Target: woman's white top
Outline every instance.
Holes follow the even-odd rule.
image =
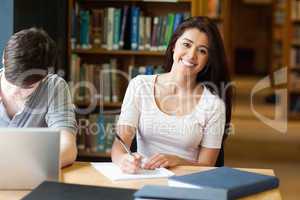
[[[137,129],[137,152],[146,157],[149,157],[157,153],[172,154],[189,160],[198,161],[199,147],[220,149],[225,125],[225,104],[218,96],[213,94],[205,87],[199,101],[191,113],[181,116],[170,115],[161,111],[157,105],[154,96],[154,86],[157,75],[139,75],[130,81],[124,98],[118,123],[118,125],[128,125]]]

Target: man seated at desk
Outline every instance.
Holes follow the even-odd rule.
[[[2,61],[4,67],[0,72],[0,127],[42,127],[57,128],[61,130],[60,155],[61,163],[61,167],[68,165],[74,162],[77,154],[76,143],[76,135],[77,127],[75,118],[74,107],[72,103],[71,97],[67,83],[63,79],[56,75],[47,73],[49,69],[53,69],[56,62],[57,52],[54,42],[45,31],[35,28],[30,28],[18,32],[11,36],[4,49]]]

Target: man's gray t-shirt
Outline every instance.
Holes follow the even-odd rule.
[[[77,130],[77,126],[75,117],[74,106],[71,97],[68,85],[62,78],[54,74],[48,74],[42,81],[34,92],[30,95],[26,101],[24,109],[20,112],[18,112],[11,120],[8,116],[4,105],[0,99],[0,127],[46,127],[53,128],[66,129],[71,132],[75,134]]]

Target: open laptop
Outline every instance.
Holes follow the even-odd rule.
[[[59,180],[60,165],[59,164],[60,131],[56,129],[42,128],[0,128],[0,172],[1,176],[0,181],[0,190],[4,190],[33,189],[42,182],[46,180],[55,181]]]

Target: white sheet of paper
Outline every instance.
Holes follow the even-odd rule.
[[[111,162],[99,162],[97,163],[91,163],[94,168],[105,176],[113,181],[128,180],[141,179],[158,178],[169,177],[173,175],[175,174],[169,170],[165,168],[158,168],[154,170],[141,170],[136,174],[129,174],[123,173],[119,167],[115,164]]]

